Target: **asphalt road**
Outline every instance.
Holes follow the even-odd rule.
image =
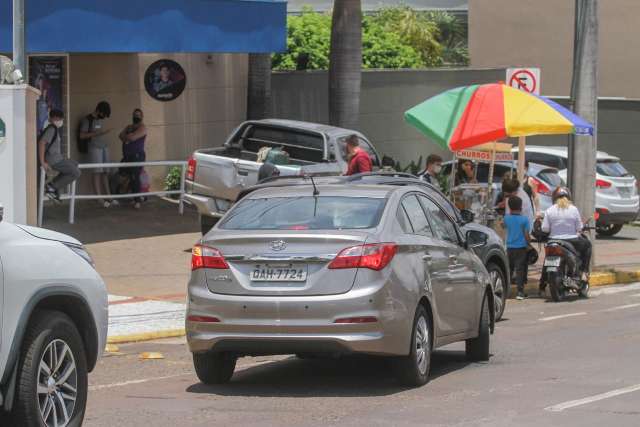
[[[510,301],[503,321],[498,324],[491,343],[492,357],[488,363],[470,363],[465,360],[462,344],[449,346],[435,352],[430,384],[417,389],[402,388],[395,383],[387,362],[381,359],[351,358],[336,360],[299,360],[294,357],[242,358],[230,385],[212,387],[200,384],[192,371],[190,356],[183,340],[168,340],[120,346],[121,354],[104,357],[90,378],[90,393],[85,426],[200,426],[223,425],[250,426],[472,426],[640,426],[640,284],[626,286],[596,289],[593,298],[555,304],[539,299],[530,299],[522,302]],[[142,351],[161,351],[165,358],[161,360],[139,360]]]

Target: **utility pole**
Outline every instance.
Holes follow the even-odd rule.
[[[574,202],[585,219],[592,218],[595,210],[595,184],[597,140],[598,90],[598,0],[576,0],[574,63],[571,96],[574,112],[592,124],[594,128],[593,136],[574,135],[569,152],[569,180],[573,194]],[[591,240],[595,237],[590,233]]]
[[[25,7],[24,0],[13,0],[13,61],[15,65],[20,71],[25,79],[27,75],[26,62],[25,39]]]

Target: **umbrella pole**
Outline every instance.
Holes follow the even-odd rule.
[[[449,198],[453,201],[452,195],[453,193],[453,188],[455,185],[455,178],[457,171],[458,161],[455,151],[453,154],[453,160],[450,178],[448,193]]]
[[[522,183],[524,178],[525,162],[525,152],[526,136],[520,136],[518,140],[519,143],[518,148],[518,180]]]

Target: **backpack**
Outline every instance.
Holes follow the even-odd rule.
[[[81,120],[78,126],[77,133],[77,148],[79,153],[88,153],[88,146],[91,138],[81,138],[80,135],[82,131],[82,124],[83,120]],[[89,125],[88,132],[92,132],[93,127],[93,123],[95,119],[93,115],[90,114],[85,117],[88,121]]]
[[[40,141],[49,128],[53,127],[55,131],[54,137],[52,139],[47,145],[45,151],[45,159],[54,142],[58,137],[59,133],[59,129],[54,124],[50,124],[44,128],[40,133],[37,140]]]

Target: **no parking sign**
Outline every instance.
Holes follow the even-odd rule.
[[[540,95],[540,68],[508,68],[506,75],[506,81],[508,85],[516,89],[522,90],[529,93]]]

